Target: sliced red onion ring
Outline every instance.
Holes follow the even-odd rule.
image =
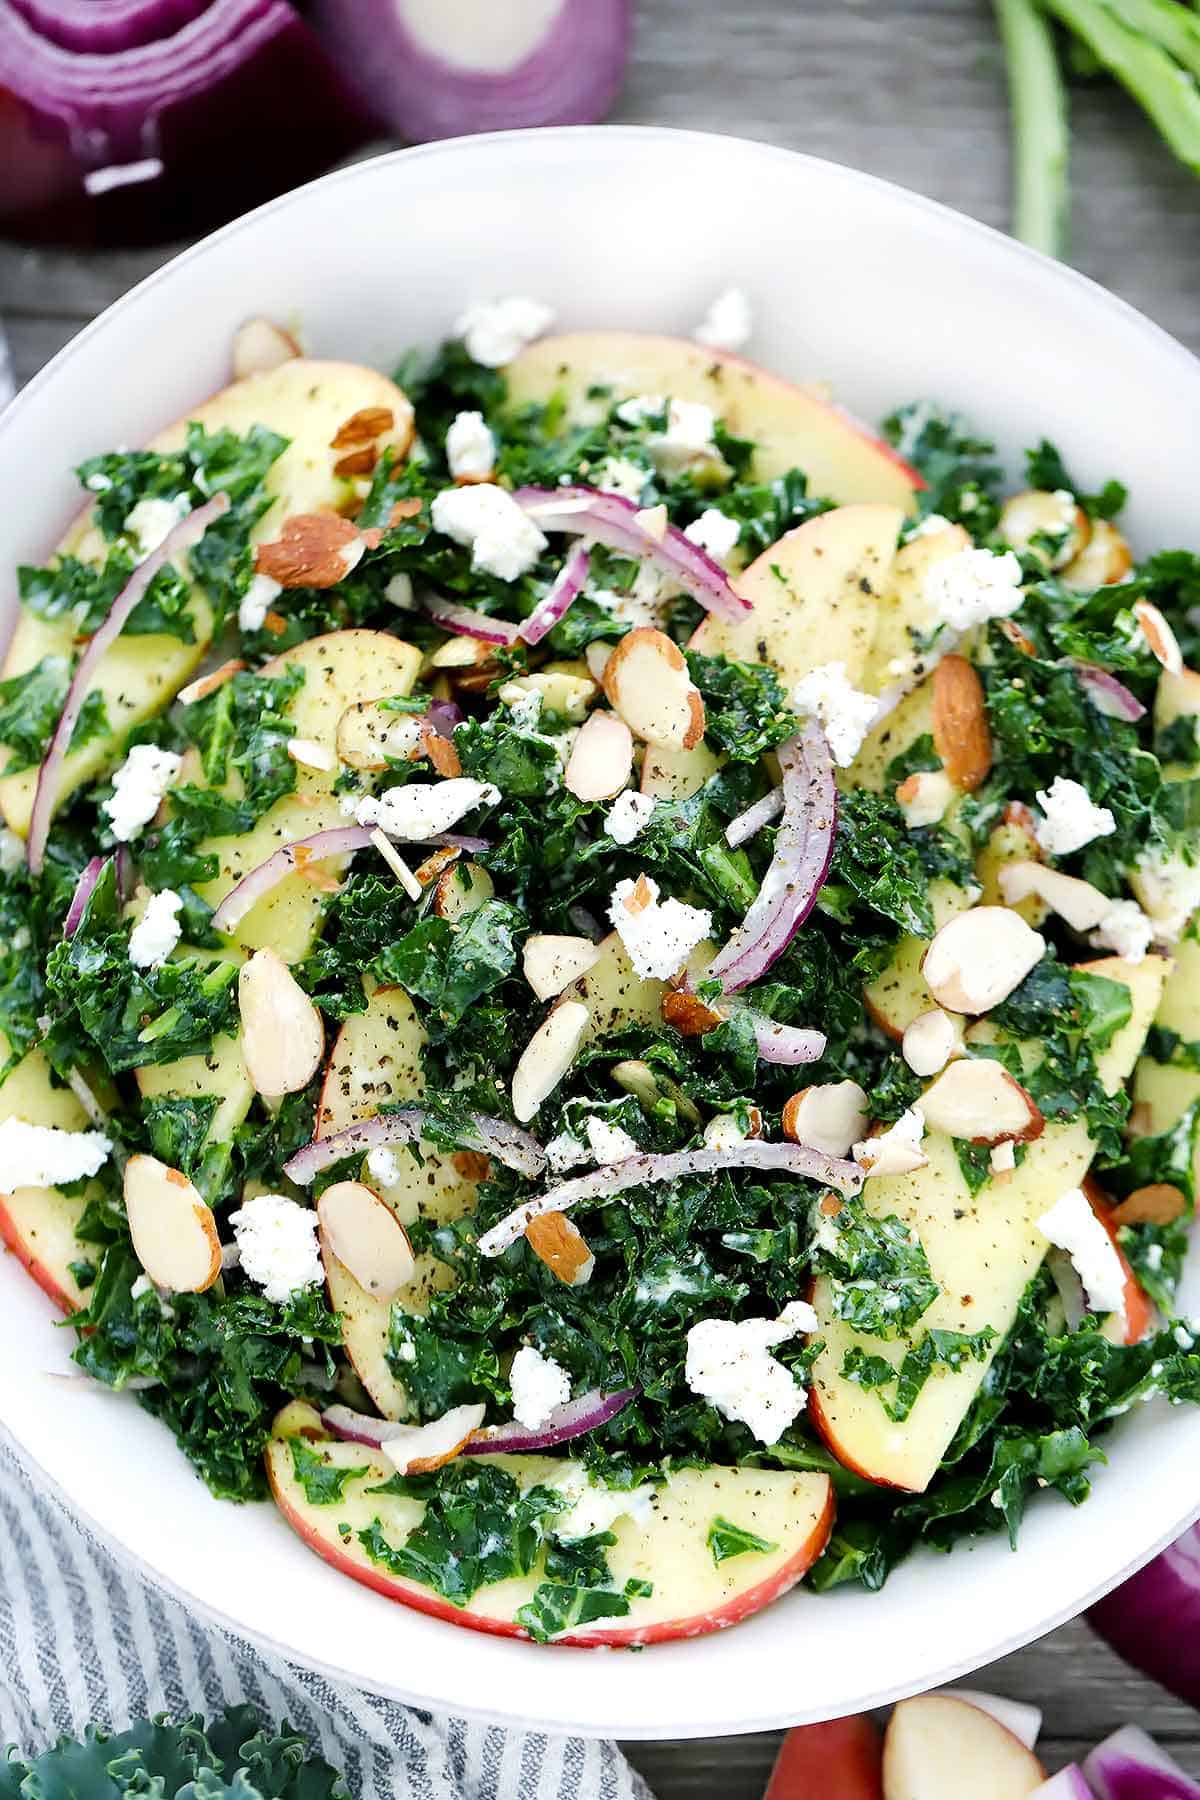
[[[667,1154],[642,1153],[559,1184],[514,1210],[479,1238],[477,1247],[483,1256],[497,1256],[522,1236],[531,1222],[551,1211],[565,1211],[581,1201],[611,1198],[629,1188],[673,1181],[690,1175],[716,1173],[735,1168],[748,1168],[768,1172],[790,1173],[834,1187],[847,1196],[860,1191],[864,1172],[855,1164],[800,1144],[750,1141],[723,1150],[697,1149]]]
[[[377,1448],[398,1428],[397,1421],[377,1418],[358,1412],[347,1406],[336,1404],[321,1412],[322,1423],[332,1434],[340,1439]]]
[[[541,1427],[530,1429],[515,1420],[482,1429],[464,1444],[461,1455],[476,1456],[500,1452],[520,1454],[546,1449],[583,1435],[604,1425],[626,1407],[641,1392],[637,1386],[605,1394],[598,1390],[587,1393],[554,1409]]]
[[[759,1057],[765,1062],[783,1065],[798,1065],[818,1060],[825,1052],[827,1036],[818,1030],[781,1024],[756,1013],[752,1017]]]
[[[1127,687],[1108,671],[1097,665],[1075,658],[1066,658],[1063,664],[1073,670],[1091,702],[1100,713],[1134,724],[1145,716],[1146,708]]]
[[[232,932],[255,904],[301,865],[331,857],[350,854],[369,845],[372,840],[372,826],[349,825],[326,829],[283,846],[239,881],[222,900],[212,916],[211,925],[218,932]]]
[[[63,938],[71,938],[77,929],[91,894],[105,865],[105,859],[99,856],[93,856],[81,872],[63,923]]]
[[[705,971],[705,979],[720,979],[728,995],[761,978],[784,951],[813,908],[832,861],[836,833],[837,801],[831,756],[822,729],[810,721],[799,734],[779,747],[778,754],[783,772],[784,813],[771,862],[758,893],[742,923]]]
[[[199,542],[209,525],[229,508],[228,495],[222,491],[182,519],[154,552],[139,564],[83,651],[70,682],[64,706],[39,771],[26,848],[27,863],[32,875],[40,874],[57,792],[58,776],[95,669],[161,568]]]
[[[752,839],[784,810],[784,794],[782,786],[777,786],[730,822],[724,835],[729,846],[735,848]]]
[[[620,553],[651,562],[707,610],[736,624],[748,615],[753,607],[734,591],[724,570],[678,528],[668,525],[660,541],[639,524],[637,504],[614,493],[578,486],[555,489],[525,488],[516,491],[514,499],[545,533],[568,532],[591,538]]]
[[[283,1165],[284,1173],[299,1185],[306,1186],[322,1171],[347,1157],[382,1146],[419,1143],[423,1138],[426,1114],[423,1108],[406,1108],[396,1112],[380,1114],[304,1146]],[[469,1115],[478,1139],[474,1147],[485,1150],[515,1171],[532,1179],[543,1171],[546,1159],[542,1148],[531,1135],[510,1124],[478,1114]]]
[[[521,627],[516,624],[446,600],[436,595],[427,594],[422,597],[422,604],[434,621],[452,634],[463,635],[498,646],[510,646],[516,642],[521,634]]]
[[[570,552],[551,588],[519,629],[519,636],[530,645],[538,644],[560,621],[583,590],[588,577],[590,566],[590,553],[582,543]]]

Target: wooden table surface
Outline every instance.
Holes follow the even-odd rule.
[[[744,135],[831,157],[920,191],[996,225],[1007,220],[1007,125],[1002,64],[987,0],[823,0],[640,0],[635,60],[616,118]],[[1200,184],[1169,156],[1135,108],[1107,84],[1078,86],[1072,93],[1075,205],[1071,260],[1200,351],[1200,288],[1195,279],[1200,231]],[[1200,1719],[1127,1669],[1078,1622],[988,1669],[985,1685],[1044,1708],[1047,1763],[1055,1768],[1125,1720],[1137,1720],[1167,1743],[1188,1769],[1200,1776]],[[79,255],[0,244],[0,305],[19,381],[26,379],[86,321],[164,258],[166,250]],[[662,1800],[750,1800],[761,1793],[778,1738],[774,1733],[740,1738],[628,1746]],[[796,1644],[796,1691],[802,1692],[807,1646]]]

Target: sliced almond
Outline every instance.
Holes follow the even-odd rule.
[[[464,1446],[482,1425],[486,1410],[483,1404],[469,1404],[452,1409],[440,1418],[420,1426],[398,1426],[381,1442],[380,1449],[401,1474],[412,1475],[430,1473],[456,1458]]]
[[[661,1004],[662,1015],[665,1022],[686,1037],[700,1036],[716,1028],[722,1021],[723,1015],[685,988],[664,994]]]
[[[378,449],[373,445],[367,445],[361,448],[346,453],[335,461],[333,471],[336,476],[345,479],[369,475],[373,470],[378,459]]]
[[[241,659],[230,659],[217,668],[193,681],[180,690],[177,697],[180,704],[188,706],[206,697],[224,685],[235,675],[248,667]]]
[[[909,828],[929,827],[940,822],[956,795],[956,787],[945,770],[927,770],[912,773],[895,788],[895,799]]]
[[[482,1152],[471,1150],[460,1150],[452,1153],[450,1159],[453,1167],[462,1178],[476,1183],[491,1178],[491,1160]]]
[[[971,792],[982,784],[992,767],[992,748],[984,691],[979,675],[968,660],[954,653],[940,659],[932,675],[932,731],[935,748],[951,781],[963,792]]]
[[[394,1213],[369,1186],[357,1181],[343,1181],[326,1188],[316,1203],[323,1241],[367,1293],[389,1303],[414,1277],[416,1264],[407,1235]]]
[[[1135,1190],[1113,1208],[1112,1219],[1117,1226],[1141,1224],[1167,1225],[1183,1215],[1189,1206],[1187,1200],[1180,1188],[1168,1183],[1152,1183]]]
[[[439,775],[449,779],[456,778],[462,775],[461,759],[453,740],[442,735],[425,723],[421,728],[420,745],[421,753],[425,756]]]
[[[332,513],[293,515],[284,522],[278,539],[258,545],[255,554],[256,571],[276,581],[285,589],[300,587],[322,589],[334,586],[346,577],[358,563],[366,546],[363,535],[353,523]]]
[[[922,975],[933,998],[947,1011],[973,1015],[985,1013],[1007,998],[1045,954],[1046,941],[1015,912],[1006,907],[977,906],[955,916],[935,934],[922,961]]]
[[[525,977],[537,997],[543,1000],[554,998],[596,964],[600,954],[598,947],[586,937],[565,935],[536,934],[527,939],[523,953],[523,966]]]
[[[456,672],[468,670],[481,673],[485,670],[495,671],[495,646],[483,640],[455,633],[434,650],[428,660],[428,667]]]
[[[912,1109],[886,1129],[877,1126],[865,1139],[852,1145],[853,1158],[868,1177],[887,1177],[908,1174],[928,1166],[929,1160],[919,1146],[925,1130],[924,1118],[919,1109]],[[919,1130],[910,1129],[910,1120],[919,1125]]]
[[[243,323],[234,334],[232,360],[234,378],[240,380],[254,374],[269,372],[302,355],[301,349],[295,338],[280,326],[264,317],[255,317]]]
[[[286,748],[289,758],[303,768],[320,772],[332,772],[336,766],[336,757],[333,750],[313,739],[296,737],[288,740]]]
[[[1036,656],[1037,647],[1033,640],[1014,619],[1002,617],[993,621],[999,631],[1021,653],[1028,656]]]
[[[596,801],[613,798],[628,785],[633,765],[633,737],[629,725],[615,712],[594,712],[585,722],[578,732],[564,771],[563,782],[568,791],[583,801]]]
[[[274,951],[266,948],[256,951],[239,970],[238,1000],[242,1026],[242,1047],[246,1066],[257,1093],[274,1098],[303,1089],[318,1071],[324,1050],[324,1028],[320,1012],[292,975],[290,969]]]
[[[928,1127],[979,1145],[991,1145],[1001,1141],[1028,1142],[1041,1135],[1045,1123],[1043,1115],[1025,1089],[998,1062],[988,1057],[952,1062],[925,1091],[920,1102]]]
[[[1081,932],[1098,927],[1115,903],[1090,883],[1048,868],[1037,861],[1012,862],[998,871],[997,882],[1005,904],[1012,907],[1033,896],[1042,900],[1074,930]]]
[[[489,873],[478,862],[457,862],[437,876],[431,908],[437,916],[452,923],[480,909],[495,893],[494,883]]]
[[[705,734],[705,713],[702,698],[690,679],[683,654],[671,639],[655,628],[640,627],[624,636],[604,668],[603,686],[610,703],[639,739],[669,750],[692,749]]]
[[[1030,490],[1012,497],[1004,504],[999,521],[999,534],[1015,549],[1033,555],[1047,568],[1058,569],[1068,564],[1084,550],[1089,541],[1092,527],[1088,515],[1075,501],[1073,496],[1045,490]],[[1049,543],[1034,543],[1035,538],[1047,539]]]
[[[370,443],[395,427],[395,416],[391,408],[376,406],[361,409],[348,417],[339,427],[329,444],[332,449],[342,449]]]
[[[831,1156],[845,1157],[853,1143],[861,1139],[867,1128],[868,1104],[864,1090],[855,1081],[845,1081],[809,1086],[790,1097],[783,1108],[782,1127],[785,1136],[794,1142],[804,1144]]]
[[[961,1053],[963,1032],[962,1021],[937,1007],[922,1013],[907,1026],[901,1041],[903,1058],[916,1075],[927,1077],[938,1074],[952,1058]]]
[[[1110,522],[1097,519],[1092,522],[1091,536],[1087,544],[1062,571],[1062,581],[1072,589],[1088,592],[1123,580],[1133,566],[1132,551],[1127,541]]]
[[[410,758],[418,753],[419,737],[416,731],[408,732],[404,728],[412,722],[404,715],[385,709],[380,700],[362,700],[353,703],[340,715],[336,730],[337,759],[346,766],[361,771],[379,771],[386,767],[389,759]],[[410,734],[413,740],[410,747],[404,743]]]
[[[454,865],[462,853],[457,846],[446,845],[435,849],[414,871],[415,877],[423,888],[431,885],[437,881],[441,874]]]
[[[586,1284],[594,1270],[595,1260],[586,1240],[570,1218],[558,1211],[551,1211],[530,1222],[524,1235],[535,1255],[567,1286],[576,1287]]]
[[[558,1004],[530,1039],[516,1066],[512,1081],[512,1100],[514,1113],[520,1124],[528,1123],[570,1068],[590,1022],[589,1008],[581,1002],[568,1000]]]
[[[1174,633],[1161,611],[1149,601],[1139,600],[1134,603],[1133,612],[1149,648],[1164,670],[1173,675],[1182,674],[1184,667],[1181,650]]]
[[[152,1156],[136,1152],[126,1163],[123,1186],[127,1218],[134,1251],[145,1273],[157,1287],[172,1292],[202,1292],[214,1283],[221,1270],[221,1248],[213,1211],[186,1176]]]

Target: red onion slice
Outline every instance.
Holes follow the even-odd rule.
[[[784,807],[784,792],[782,786],[777,786],[730,822],[725,831],[726,842],[732,849],[752,839],[781,813]]]
[[[398,1427],[398,1421],[376,1418],[356,1411],[348,1406],[337,1404],[324,1410],[321,1415],[322,1422],[328,1431],[341,1440],[378,1448],[388,1436],[394,1434]]]
[[[444,629],[453,634],[466,636],[498,646],[512,646],[521,634],[521,626],[445,600],[438,595],[422,595],[422,604],[431,617]]]
[[[720,979],[728,995],[761,978],[785,950],[813,908],[832,861],[836,834],[837,800],[831,755],[822,730],[810,722],[799,734],[779,747],[778,754],[783,772],[784,818],[776,839],[774,855],[757,896],[741,924],[705,971],[705,979]]]
[[[1101,714],[1134,724],[1145,716],[1146,708],[1127,687],[1108,671],[1097,665],[1075,658],[1066,658],[1063,664],[1074,671],[1089,700]]]
[[[858,1192],[864,1179],[862,1170],[854,1163],[827,1155],[803,1144],[768,1143],[753,1140],[722,1150],[699,1149],[665,1154],[643,1153],[561,1183],[515,1209],[477,1240],[479,1253],[493,1258],[515,1243],[532,1221],[552,1211],[565,1211],[581,1201],[611,1198],[632,1187],[675,1181],[689,1175],[716,1173],[735,1168],[791,1174],[832,1186],[847,1196]]]
[[[211,919],[212,929],[224,933],[233,931],[254,905],[300,866],[332,857],[351,854],[371,844],[373,827],[351,825],[326,829],[283,846],[241,879],[220,902]]]
[[[450,738],[456,726],[463,722],[463,712],[456,702],[435,699],[430,702],[425,717],[431,728],[440,736]]]
[[[105,865],[105,859],[99,856],[93,856],[81,872],[63,923],[63,938],[71,938],[77,929],[91,894]]]
[[[554,1409],[541,1427],[532,1430],[515,1420],[481,1429],[464,1445],[461,1454],[467,1457],[499,1453],[521,1454],[547,1449],[590,1432],[605,1424],[625,1408],[641,1392],[637,1386],[606,1394],[595,1389]]]
[[[754,1013],[752,1017],[759,1057],[765,1062],[782,1065],[799,1065],[818,1060],[824,1053],[827,1043],[826,1035],[818,1030],[781,1024]]]
[[[570,552],[551,588],[519,629],[519,636],[530,645],[538,644],[560,621],[583,590],[589,575],[590,553],[584,545],[578,545]]]
[[[88,691],[90,679],[101,658],[120,633],[123,626],[161,568],[199,542],[210,524],[227,510],[230,501],[223,491],[187,515],[168,535],[158,549],[139,564],[82,653],[69,686],[62,712],[39,771],[26,848],[27,863],[32,875],[40,874],[44,860],[44,853],[57,793],[57,778]]]
[[[423,1108],[408,1108],[392,1113],[380,1114],[304,1146],[283,1165],[283,1172],[299,1185],[306,1186],[322,1171],[347,1157],[382,1146],[419,1143],[423,1139],[426,1114]],[[545,1167],[545,1154],[533,1136],[510,1124],[479,1114],[470,1114],[471,1122],[478,1139],[472,1147],[484,1150],[523,1176],[536,1177]]]
[[[622,554],[653,563],[705,609],[736,624],[752,611],[751,605],[734,591],[724,570],[678,528],[668,525],[661,540],[648,533],[638,520],[639,506],[619,495],[581,486],[556,489],[522,488],[513,497],[544,533],[568,532],[587,536]]]
[[[1082,1772],[1099,1800],[1200,1800],[1200,1787],[1137,1725],[1125,1725],[1109,1736],[1084,1759]]]

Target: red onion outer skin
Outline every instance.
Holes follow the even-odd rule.
[[[1200,1707],[1200,1525],[1194,1525],[1156,1558],[1088,1610],[1088,1622],[1125,1660],[1195,1707]]]
[[[418,42],[403,23],[397,0],[316,0],[310,11],[314,26],[343,73],[382,125],[416,141],[543,125],[596,123],[606,115],[619,89],[630,50],[633,0],[566,0],[542,42],[520,64],[504,74],[485,73],[445,61]],[[496,0],[497,4],[513,5],[514,0]]]

